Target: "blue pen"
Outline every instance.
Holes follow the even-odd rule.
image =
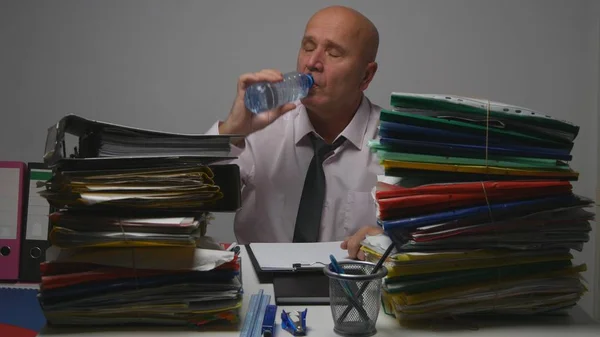
[[[331,264],[333,271],[339,274],[343,274],[343,270],[342,269],[339,265],[335,257],[331,254],[330,253],[330,258]]]
[[[330,253],[331,269],[335,272],[341,275],[344,274],[343,270],[338,263],[335,257],[331,254]],[[340,283],[349,297],[354,297],[354,293],[350,288],[348,282],[344,281],[340,281]]]

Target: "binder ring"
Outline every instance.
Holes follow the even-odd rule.
[[[6,256],[10,255],[11,250],[10,246],[4,246],[0,248],[0,255],[2,256]]]
[[[42,253],[40,248],[38,247],[34,247],[30,249],[29,254],[31,258],[37,259],[41,257],[41,253]]]

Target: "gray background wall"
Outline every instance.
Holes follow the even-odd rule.
[[[293,70],[304,25],[311,14],[327,4],[347,4],[361,11],[373,20],[380,30],[379,70],[367,94],[380,105],[388,108],[391,91],[453,94],[480,97],[528,107],[581,125],[571,166],[581,174],[579,182],[575,183],[576,192],[594,199],[598,177],[598,145],[599,49],[600,33],[598,22],[600,7],[596,1],[441,1],[325,1],[321,0],[269,1],[12,1],[0,1],[0,159],[6,160],[36,161],[41,159],[47,128],[67,113],[118,123],[175,132],[202,133],[218,120],[225,118],[232,102],[238,75],[266,68]],[[593,280],[599,262],[595,258],[596,240],[592,239],[576,260],[589,264],[585,276],[590,282],[590,291],[581,302],[583,308],[592,314],[592,294],[600,290]],[[209,231],[220,240],[233,241],[232,214],[218,214]]]

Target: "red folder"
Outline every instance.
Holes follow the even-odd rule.
[[[23,202],[24,188],[24,179],[26,172],[26,166],[24,162],[0,162],[0,182],[2,182],[0,189],[0,276],[0,280],[8,280],[13,281],[18,280],[21,245]]]
[[[456,208],[481,205],[489,203],[506,202],[572,193],[572,186],[568,181],[526,182],[522,183],[510,181],[511,182],[487,182],[429,185],[412,188],[405,188],[378,182],[378,189],[375,194],[378,206],[378,217],[384,220],[437,212]]]
[[[41,263],[42,276],[41,289],[51,289],[69,286],[88,282],[123,279],[134,278],[140,278],[149,276],[173,274],[189,272],[191,270],[135,270],[131,268],[110,267],[91,265],[94,269],[81,270],[87,264],[66,263],[55,262],[53,263]],[[226,269],[235,270],[239,270],[239,263],[235,260],[219,266],[214,270]],[[47,271],[54,271],[51,275],[46,274]],[[69,272],[69,268],[74,268]],[[62,273],[55,273],[58,271]]]
[[[554,180],[537,180],[533,181],[490,181],[476,182],[454,183],[447,183],[424,185],[416,187],[408,188],[382,182],[377,182],[376,199],[381,199],[411,195],[430,194],[468,193],[482,193],[484,189],[488,192],[495,191],[513,192],[517,193],[518,191],[542,188],[572,188],[570,181]]]
[[[0,336],[23,337],[34,337],[38,335],[38,331],[36,331],[16,326],[5,324],[0,323]]]

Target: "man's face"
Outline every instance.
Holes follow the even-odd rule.
[[[297,72],[309,72],[314,76],[315,84],[309,95],[301,101],[307,108],[318,113],[336,109],[340,102],[355,100],[366,87],[364,80],[367,62],[362,52],[363,38],[357,29],[353,26],[354,20],[338,15],[322,16],[314,16],[307,25],[298,55]]]

